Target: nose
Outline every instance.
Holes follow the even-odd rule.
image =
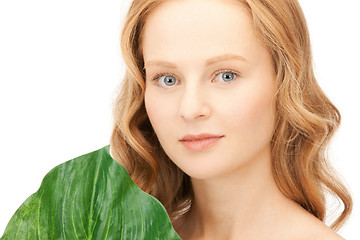
[[[206,96],[205,91],[205,90],[200,88],[200,87],[193,85],[191,85],[184,89],[184,91],[181,97],[179,111],[179,115],[185,120],[189,121],[197,119],[205,119],[209,117],[210,113],[210,107],[208,103],[209,102]]]

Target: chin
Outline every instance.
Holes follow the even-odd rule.
[[[184,172],[192,178],[195,179],[204,180],[218,178],[220,177],[229,175],[233,168],[229,166],[224,166],[224,164],[219,165],[219,163],[216,164],[193,164],[189,166],[183,167],[178,166],[182,169],[183,173]]]

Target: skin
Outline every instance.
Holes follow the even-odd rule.
[[[269,52],[256,35],[252,26],[251,15],[245,7],[237,1],[203,0],[168,0],[157,7],[147,18],[143,38],[143,52],[146,74],[145,106],[151,123],[162,146],[169,157],[178,167],[191,177],[195,196],[191,212],[183,222],[173,223],[175,229],[183,239],[342,239],[325,225],[294,202],[283,195],[276,185],[271,172],[271,139],[274,129],[276,112],[274,97],[276,91],[274,67]],[[206,133],[225,136],[216,144],[205,150],[196,152],[188,150],[178,141],[187,134],[199,134]],[[230,82],[223,81],[224,74],[218,71],[230,71],[236,73]],[[207,65],[208,59],[223,56],[235,55],[243,57],[212,60],[212,65]],[[173,85],[165,85],[166,76],[175,81]],[[154,80],[155,75],[165,73]],[[165,64],[158,61],[169,62]]]

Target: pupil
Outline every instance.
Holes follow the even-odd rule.
[[[234,74],[232,73],[224,73],[223,76],[223,80],[225,81],[229,81],[233,79],[234,78]]]

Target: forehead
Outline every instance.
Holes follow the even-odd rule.
[[[246,6],[239,1],[217,0],[170,0],[162,3],[150,13],[146,20],[143,35],[143,48],[144,60],[152,59],[156,57],[163,58],[186,57],[190,52],[193,57],[193,55],[202,56],[207,55],[211,56],[226,52],[231,53],[237,52],[243,54],[254,52],[261,44],[255,35],[252,23],[251,14]]]

